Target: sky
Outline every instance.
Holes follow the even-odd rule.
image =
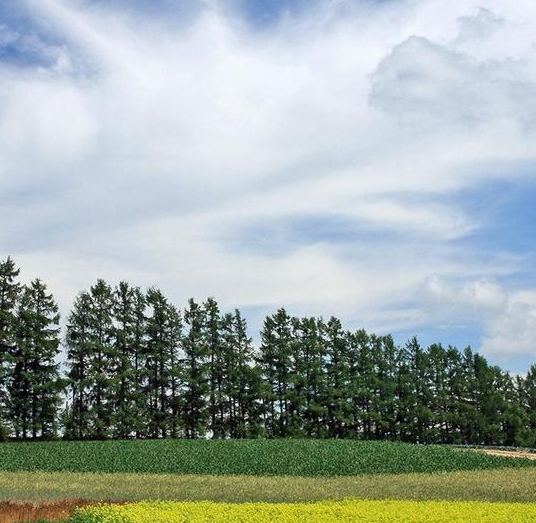
[[[156,286],[181,309],[191,296],[200,302],[213,295],[224,312],[240,308],[255,339],[265,316],[284,306],[292,316],[338,316],[346,328],[392,335],[400,346],[415,335],[424,346],[436,342],[461,348],[469,346],[506,371],[523,374],[536,360],[536,4],[531,0],[351,0],[1,0],[0,17],[0,256],[14,258],[24,282],[41,277],[58,302],[65,320],[75,296],[102,278],[113,286],[122,280],[143,288]]]

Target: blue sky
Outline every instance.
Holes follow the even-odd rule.
[[[15,258],[26,280],[39,276],[47,282],[66,316],[75,295],[102,277],[113,285],[122,279],[140,287],[159,286],[180,308],[191,295],[199,300],[215,295],[223,310],[242,309],[254,335],[265,315],[284,305],[292,315],[339,316],[346,327],[393,334],[400,345],[415,334],[424,342],[473,348],[507,370],[524,373],[536,360],[536,8],[531,1],[484,0],[474,4],[463,0],[286,0],[276,1],[238,0],[160,1],[138,0],[4,0],[0,5],[0,212],[4,225],[0,232],[0,251]]]

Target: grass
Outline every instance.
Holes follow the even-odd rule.
[[[140,441],[115,441],[8,443],[0,444],[0,470],[13,471],[83,472],[106,473],[232,475],[321,477],[439,472],[462,470],[535,467],[536,463],[529,460],[492,456],[477,452],[462,451],[444,446],[420,446],[400,443],[341,440],[229,440],[225,441],[189,440],[144,440]]]
[[[310,502],[328,499],[339,500],[346,498],[373,499],[428,500],[472,500],[502,502],[536,502],[536,468],[475,471],[458,471],[446,473],[382,474],[348,477],[230,476],[183,475],[76,473],[46,472],[0,472],[0,498],[13,501],[31,500],[35,501],[76,498],[116,501],[134,501],[147,499],[234,502]]]

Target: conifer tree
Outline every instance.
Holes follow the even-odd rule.
[[[225,350],[231,347],[225,344],[222,335],[222,321],[218,304],[215,299],[211,297],[203,304],[205,319],[203,326],[203,336],[202,345],[206,347],[208,368],[208,384],[209,388],[207,413],[208,417],[208,428],[214,439],[226,437],[229,413],[229,400],[224,391],[225,383],[229,369],[226,368]]]
[[[536,364],[533,364],[524,378],[520,379],[519,386],[518,384],[520,404],[525,413],[526,419],[526,428],[527,430],[525,438],[527,442],[527,446],[536,447]]]
[[[222,319],[223,357],[222,389],[223,405],[229,412],[225,415],[224,436],[234,438],[258,437],[262,432],[260,393],[260,370],[254,363],[254,353],[251,339],[247,333],[247,323],[237,308],[233,313],[226,313]]]
[[[51,294],[47,293],[46,285],[37,278],[24,288],[17,309],[15,324],[15,344],[10,352],[11,370],[8,382],[8,396],[9,414],[17,438],[48,439],[57,434],[58,408],[61,402],[60,392],[63,386],[59,373],[59,365],[55,360],[59,353],[59,320],[58,307]]]
[[[374,364],[372,406],[372,411],[374,412],[375,428],[374,439],[396,439],[397,431],[395,420],[396,418],[396,401],[398,364],[400,357],[400,352],[395,346],[391,335],[382,336],[370,335],[370,343]],[[354,359],[350,356],[350,360]]]
[[[328,437],[333,438],[347,437],[348,426],[353,422],[353,405],[350,405],[347,399],[346,392],[349,382],[348,339],[339,319],[331,317],[325,325],[323,335],[326,357],[325,369],[327,382],[325,402],[327,409],[327,415]]]
[[[430,408],[434,423],[430,430],[430,436],[429,441],[436,443],[441,441],[446,438],[448,423],[449,404],[448,387],[448,378],[447,374],[448,370],[448,364],[447,353],[440,343],[434,343],[428,349],[428,360],[430,368],[431,397]]]
[[[146,427],[143,417],[144,411],[143,355],[146,339],[146,300],[145,296],[138,287],[131,287],[127,282],[120,282],[114,291],[113,302],[113,314],[115,322],[114,340],[117,357],[115,361],[114,373],[116,373],[114,397],[114,414],[113,419],[114,433],[112,437],[122,439],[134,436],[140,437]]]
[[[182,328],[180,316],[175,307],[169,303],[160,290],[152,288],[147,291],[146,299],[149,307],[149,312],[146,322],[146,341],[145,364],[146,374],[145,385],[146,403],[147,407],[145,414],[148,425],[148,435],[153,438],[170,436],[177,437],[178,425],[178,389],[179,383],[178,368],[179,353],[182,335]]]
[[[68,439],[89,439],[92,435],[90,428],[90,410],[91,402],[90,395],[92,384],[90,369],[90,362],[93,355],[91,349],[90,309],[92,305],[90,295],[86,292],[82,292],[76,298],[68,319],[65,345],[68,349],[67,356],[67,375],[68,391],[66,408],[63,414],[64,437]]]
[[[363,328],[353,333],[348,339],[352,356],[351,367],[350,365],[351,381],[350,392],[355,409],[354,415],[353,426],[354,433],[360,434],[362,438],[368,440],[374,437],[376,414],[374,410],[374,394],[375,380],[374,376],[375,362],[371,337]],[[395,394],[392,402],[396,401]]]
[[[507,371],[506,373],[500,372],[498,385],[503,397],[503,409],[501,413],[499,422],[500,426],[501,444],[506,446],[527,447],[533,444],[531,436],[531,432],[528,428],[528,416],[523,405],[522,378],[520,376],[512,377]]]
[[[263,388],[263,400],[265,407],[265,427],[268,435],[279,437],[288,437],[290,400],[289,396],[290,386],[290,376],[293,368],[292,351],[291,319],[284,308],[280,308],[275,314],[266,317],[261,334],[261,344],[258,362],[262,370]]]
[[[103,439],[110,437],[113,433],[114,393],[117,387],[113,380],[118,380],[114,371],[117,367],[117,350],[114,340],[113,301],[113,290],[104,280],[100,279],[86,292],[80,293],[75,301],[73,309],[68,319],[66,342],[68,350],[67,357],[69,387],[71,402],[65,416],[66,437]]]
[[[7,392],[6,387],[9,377],[9,355],[14,349],[15,344],[14,339],[15,311],[16,306],[21,290],[21,286],[18,281],[19,271],[11,257],[8,257],[0,263],[0,441],[8,437],[10,429],[9,426],[9,418],[6,411]]]
[[[295,395],[294,399],[301,422],[303,435],[310,437],[322,437],[326,435],[326,428],[324,424],[326,413],[326,409],[323,396],[326,388],[326,378],[324,370],[325,351],[323,346],[321,333],[323,328],[323,320],[310,317],[299,318],[292,318],[293,337],[299,351],[296,360]]]
[[[460,431],[463,443],[470,444],[474,444],[483,443],[486,422],[484,414],[481,409],[482,403],[482,387],[486,379],[485,377],[487,364],[486,360],[479,355],[474,353],[470,347],[466,347],[462,353],[461,365],[463,370],[463,375],[461,392],[461,396],[458,406],[460,414]]]
[[[413,337],[406,344],[401,354],[401,363],[398,376],[398,395],[399,399],[398,410],[398,415],[401,431],[401,438],[405,441],[421,443],[427,443],[430,435],[428,431],[433,426],[432,413],[430,407],[432,393],[430,387],[430,372],[427,352],[421,346],[417,338]]]
[[[183,388],[182,392],[183,400],[182,407],[185,438],[190,439],[205,435],[207,427],[207,394],[209,390],[208,378],[208,352],[205,343],[204,329],[206,318],[204,309],[191,298],[187,307],[183,312],[185,330],[183,340],[183,357],[181,363],[183,374]]]

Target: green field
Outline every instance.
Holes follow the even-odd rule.
[[[11,471],[28,471],[114,473],[232,475],[325,477],[379,474],[431,473],[470,470],[534,467],[536,463],[529,460],[490,456],[482,453],[441,446],[425,446],[388,442],[371,442],[347,440],[167,440],[10,443],[0,444],[0,470]]]

